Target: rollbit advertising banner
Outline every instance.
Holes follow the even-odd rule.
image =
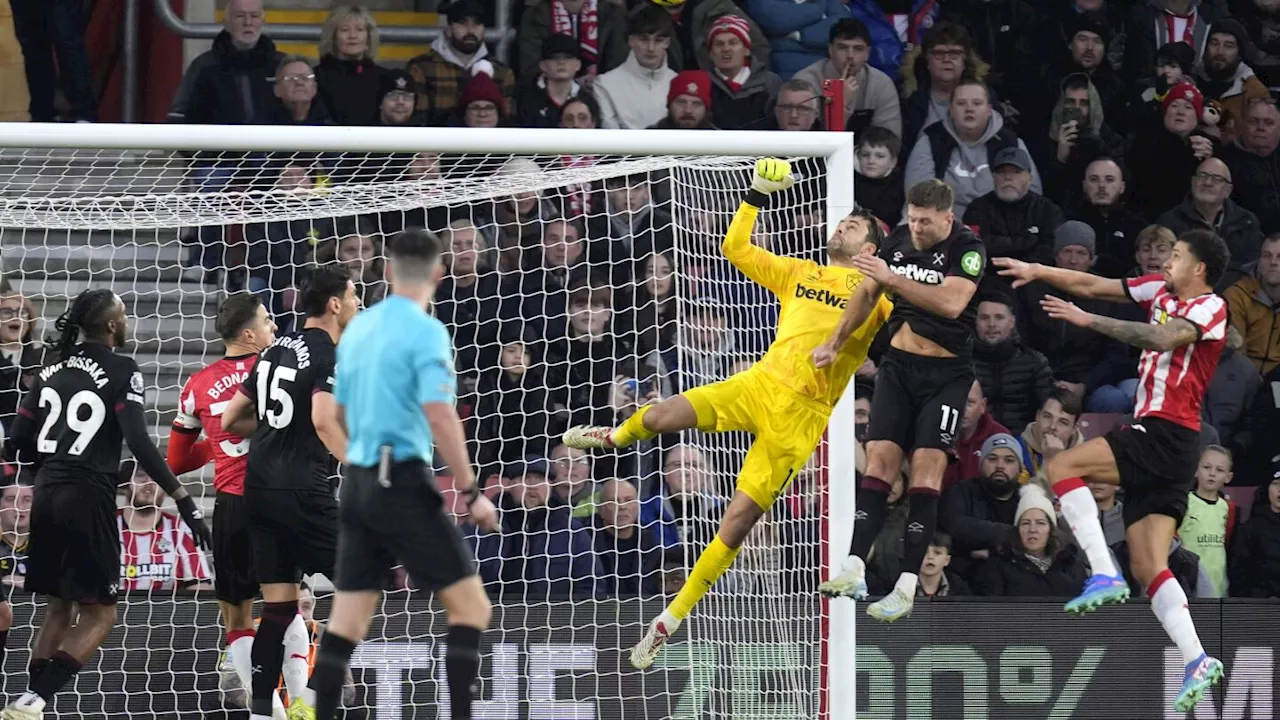
[[[1227,663],[1228,679],[1192,715],[1173,712],[1170,702],[1181,680],[1181,660],[1144,603],[1106,609],[1080,619],[1063,615],[1059,602],[952,601],[920,602],[909,619],[889,627],[866,621],[858,623],[858,720],[1069,720],[1266,720],[1277,717],[1276,656],[1280,641],[1280,602],[1195,602],[1191,610],[1207,650]],[[495,608],[494,629],[486,634],[476,717],[494,720],[817,719],[819,605],[815,602],[754,604],[719,601],[706,602],[652,669],[641,673],[628,666],[626,652],[661,605],[648,602],[569,602]],[[142,599],[135,596],[120,604],[120,622],[97,657],[56,700],[57,717],[112,718],[245,718],[244,709],[228,709],[219,685],[221,633],[215,603],[188,597]],[[356,697],[344,717],[377,720],[448,719],[442,642],[447,622],[422,593],[391,594],[353,660]],[[25,688],[27,652],[38,610],[29,600],[16,603],[4,671],[5,690],[11,698]],[[834,671],[829,682],[854,682],[851,674]],[[321,601],[315,615],[325,618],[329,604]]]

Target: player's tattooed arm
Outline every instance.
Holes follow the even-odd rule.
[[[1199,339],[1199,332],[1194,324],[1182,318],[1171,318],[1168,322],[1156,325],[1131,321],[1126,321],[1104,316],[1096,316],[1092,328],[1112,338],[1140,348],[1164,352],[1193,343]]]
[[[1158,324],[1122,320],[1086,312],[1071,302],[1052,296],[1045,296],[1041,301],[1041,307],[1051,319],[1064,321],[1082,328],[1090,328],[1107,336],[1136,347],[1163,352],[1195,342],[1199,339],[1199,331],[1193,323],[1183,318],[1171,318],[1166,322]]]

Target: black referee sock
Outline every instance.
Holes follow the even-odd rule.
[[[72,656],[62,651],[58,651],[48,662],[48,666],[31,685],[31,691],[38,695],[47,702],[51,702],[56,693],[64,687],[83,667],[83,663]]]
[[[850,549],[850,554],[865,560],[884,524],[888,497],[892,489],[890,485],[879,478],[872,476],[862,476],[855,498],[856,506],[854,531]]]
[[[33,690],[35,684],[39,677],[43,674],[50,664],[49,658],[33,658],[29,663],[28,667],[29,679],[28,689]]]
[[[936,529],[938,513],[939,491],[932,488],[919,487],[908,490],[908,509],[907,524],[904,534],[904,553],[901,571],[918,575],[929,546],[933,539]]]
[[[251,714],[272,717],[272,695],[280,680],[284,657],[283,639],[289,626],[298,610],[297,600],[285,602],[265,603],[251,652],[251,662],[253,666]]]
[[[473,685],[478,674],[479,662],[479,647],[482,630],[472,627],[455,625],[449,627],[445,661],[447,678],[450,694],[452,720],[472,720]]]
[[[331,632],[325,632],[321,638],[314,667],[308,685],[315,692],[316,702],[316,720],[333,720],[339,705],[348,666],[356,644]]]

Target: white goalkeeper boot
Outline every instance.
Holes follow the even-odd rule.
[[[612,439],[613,428],[605,426],[591,426],[581,425],[573,427],[566,431],[562,437],[563,444],[575,449],[615,449]]]
[[[865,565],[862,559],[852,554],[846,561],[845,565],[839,575],[820,584],[818,590],[821,595],[831,598],[851,598],[855,600],[865,600],[869,594],[865,578]]]
[[[47,703],[39,696],[29,691],[23,694],[18,700],[4,708],[0,713],[0,720],[43,720],[43,711]]]
[[[642,640],[632,648],[630,654],[630,662],[636,669],[647,669],[653,664],[661,650],[679,627],[680,621],[664,610],[649,626]]]

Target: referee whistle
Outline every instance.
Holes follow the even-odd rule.
[[[391,445],[384,445],[380,447],[380,457],[377,478],[379,485],[385,488],[391,488],[390,474],[393,457],[393,449]]]

